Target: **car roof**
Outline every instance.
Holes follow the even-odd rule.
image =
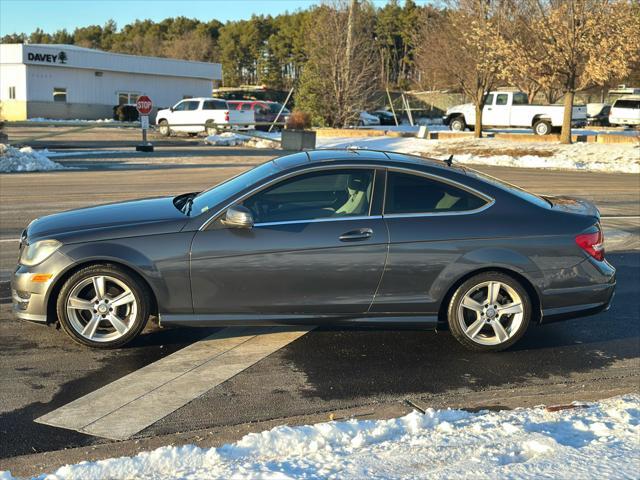
[[[381,166],[400,166],[404,165],[416,167],[428,167],[450,171],[458,171],[459,173],[465,171],[457,165],[449,166],[443,161],[435,159],[421,157],[414,155],[386,151],[363,149],[348,148],[346,149],[316,149],[284,156],[273,160],[274,165],[283,170],[293,169],[303,166],[312,166],[316,164],[339,164],[347,162],[377,164]]]
[[[189,98],[185,98],[179,101],[194,101],[209,100],[213,100],[226,101],[225,99],[213,97],[193,97]]]
[[[620,100],[629,100],[636,101],[640,100],[640,95],[625,95],[615,100],[614,102]]]

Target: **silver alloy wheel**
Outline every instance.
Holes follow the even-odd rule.
[[[507,341],[518,332],[523,321],[524,313],[522,298],[513,288],[505,283],[494,281],[489,281],[478,284],[466,292],[458,308],[457,319],[464,334],[472,341],[481,345],[498,345]]]
[[[138,311],[138,306],[134,295],[130,287],[120,280],[110,276],[100,275],[86,278],[76,284],[72,289],[66,301],[66,311],[69,322],[76,332],[88,340],[95,342],[107,342],[117,340],[127,333],[133,327]]]

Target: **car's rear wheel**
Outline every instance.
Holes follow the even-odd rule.
[[[466,126],[465,118],[461,116],[457,116],[452,119],[450,123],[450,129],[453,131],[461,132],[465,130]]]
[[[531,300],[525,288],[516,280],[510,276],[499,272],[484,272],[465,281],[455,292],[449,305],[448,314],[449,327],[454,337],[467,348],[478,351],[499,351],[510,347],[524,335],[528,327],[532,311]]]
[[[537,120],[533,126],[534,133],[537,135],[541,135],[541,136],[550,134],[552,131],[552,126],[550,122],[546,120]]]
[[[62,327],[67,334],[78,343],[97,348],[117,348],[127,343],[140,334],[146,323],[150,313],[148,288],[139,278],[122,268],[112,265],[93,265],[84,268],[73,274],[63,285],[57,300],[57,313]]]
[[[159,123],[158,130],[160,134],[167,137],[171,135],[171,130],[167,121],[162,119]]]

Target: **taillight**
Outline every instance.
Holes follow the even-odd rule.
[[[229,122],[230,118],[229,113],[229,111],[225,111],[227,112],[224,112],[225,118],[225,122]]]
[[[604,239],[603,233],[600,227],[598,225],[598,232],[586,233],[576,236],[576,243],[587,253],[598,261],[603,261],[605,256]]]

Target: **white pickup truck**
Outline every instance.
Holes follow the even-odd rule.
[[[487,94],[483,111],[482,119],[483,127],[521,127],[532,128],[537,135],[545,135],[551,133],[553,129],[561,127],[563,122],[564,106],[560,105],[532,105],[528,103],[527,95],[523,92],[495,91]],[[456,105],[448,109],[443,118],[444,124],[449,126],[451,130],[462,131],[468,126],[472,128],[475,124],[475,106],[472,104]],[[572,126],[578,126],[586,124],[587,113],[586,106],[573,106]]]
[[[191,98],[180,101],[171,108],[159,110],[156,117],[156,122],[159,132],[163,135],[168,136],[173,132],[184,132],[194,135],[204,131],[211,136],[221,130],[231,129],[236,130],[245,130],[254,129],[255,116],[253,111],[247,110],[237,110],[229,107],[226,100],[213,98]]]

